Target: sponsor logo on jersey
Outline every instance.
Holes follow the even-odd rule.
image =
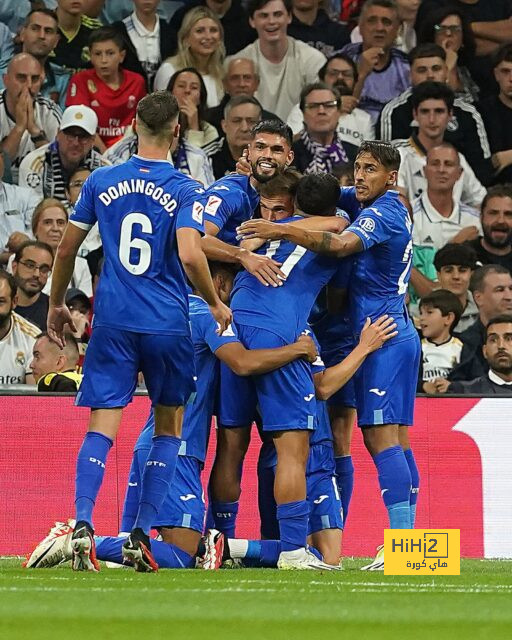
[[[359,226],[365,231],[368,233],[372,233],[375,229],[375,223],[373,219],[369,218],[362,218],[359,222]]]
[[[200,202],[196,201],[193,203],[192,212],[192,217],[197,223],[202,224],[203,220],[203,214],[204,208],[203,206]]]
[[[214,217],[219,207],[223,200],[217,196],[213,195],[210,196],[204,209],[205,213],[206,213]]]
[[[313,501],[316,504],[320,504],[327,499],[328,499],[328,495],[324,494],[323,494]]]
[[[304,396],[304,400],[307,402],[309,402],[313,399],[315,394],[313,393],[311,394],[306,395],[308,396]]]
[[[180,496],[180,500],[184,501],[184,502],[188,501],[192,499],[196,499],[198,497],[194,494],[189,494],[183,495]]]
[[[368,391],[371,393],[373,393],[380,397],[384,396],[386,393],[386,391],[384,390],[380,390],[377,388],[373,388]]]

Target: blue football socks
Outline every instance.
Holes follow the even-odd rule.
[[[290,551],[305,547],[307,535],[309,512],[309,506],[306,500],[301,500],[277,505],[277,517],[279,524],[282,552]]]
[[[382,451],[373,458],[377,469],[382,498],[388,511],[389,520],[391,529],[411,529],[410,510],[411,475],[407,461],[401,446],[397,445],[386,449]]]
[[[92,528],[92,514],[96,499],[103,480],[107,457],[113,442],[109,437],[97,432],[88,432],[85,436],[77,458],[75,492],[76,521],[86,521]]]
[[[188,568],[192,568],[195,564],[194,558],[177,546],[160,541],[155,540],[151,540],[151,552],[157,563],[161,569],[170,569],[175,568],[179,569]],[[123,564],[122,547],[127,538],[117,537],[109,537],[95,536],[97,559],[104,561],[115,562],[119,564]]]
[[[153,443],[143,473],[139,509],[135,523],[134,528],[141,528],[147,535],[155,522],[159,510],[169,490],[169,486],[174,477],[178,453],[181,441],[179,437],[162,435],[153,437]]]
[[[214,528],[220,531],[228,538],[235,538],[236,523],[239,506],[239,502],[225,502],[212,500],[209,509],[213,523],[213,528]]]
[[[343,513],[343,522],[345,527],[347,519],[349,508],[353,490],[354,478],[354,467],[351,455],[347,456],[335,456],[335,469],[337,485],[342,505]]]
[[[411,528],[414,528],[416,517],[416,510],[419,491],[419,486],[420,482],[419,473],[413,453],[411,449],[406,449],[404,454],[408,464],[411,476],[410,510]]]

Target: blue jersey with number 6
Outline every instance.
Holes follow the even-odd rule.
[[[412,221],[407,209],[400,200],[398,192],[388,191],[368,206],[362,209],[356,219],[346,230],[357,235],[363,246],[363,251],[354,255],[354,259],[349,289],[351,321],[355,332],[359,333],[367,317],[374,320],[385,314],[392,316],[397,324],[398,335],[391,342],[396,343],[409,339],[416,333],[408,315],[405,299],[411,271],[412,253]],[[350,188],[344,190],[345,198],[340,201],[347,207],[347,201],[350,197]]]
[[[284,240],[266,242],[257,252],[268,256],[282,264],[280,268],[288,277],[280,287],[264,286],[252,275],[245,271],[240,272],[235,280],[231,303],[235,321],[240,324],[267,330],[276,334],[288,342],[293,342],[305,327],[313,305],[320,291],[329,281],[339,266],[339,260],[324,256]],[[298,215],[280,222],[292,222],[301,219]]]
[[[178,253],[176,229],[187,227],[203,233],[204,192],[197,183],[179,172],[167,161],[149,160],[135,155],[122,165],[97,169],[86,180],[70,221],[82,229],[89,229],[98,221],[104,252],[104,264],[94,303],[94,326],[105,326],[140,333],[179,335],[190,335],[186,279]]]

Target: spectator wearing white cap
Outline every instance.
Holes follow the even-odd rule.
[[[19,184],[33,189],[43,197],[52,197],[67,203],[66,188],[71,174],[80,166],[86,167],[91,171],[101,166],[105,166],[111,164],[93,148],[98,122],[96,113],[89,107],[82,105],[75,105],[67,108],[64,112],[59,131],[53,141],[27,155],[20,167]]]

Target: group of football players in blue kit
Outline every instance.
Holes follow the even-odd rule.
[[[106,260],[95,300],[94,329],[84,365],[84,378],[76,404],[91,407],[91,420],[77,459],[75,520],[56,526],[28,558],[28,567],[44,567],[71,559],[74,570],[99,571],[98,559],[132,565],[139,571],[200,566],[209,569],[236,563],[248,566],[276,566],[283,569],[339,569],[341,536],[350,500],[353,469],[351,458],[337,445],[345,436],[332,431],[325,400],[355,406],[367,449],[374,459],[391,528],[413,527],[419,479],[406,431],[412,420],[420,342],[404,306],[412,259],[411,218],[394,187],[400,156],[387,143],[364,142],[355,163],[355,187],[341,190],[333,177],[326,174],[303,177],[298,184],[295,211],[284,212],[276,221],[252,218],[261,186],[280,177],[293,162],[291,130],[281,123],[267,120],[255,126],[247,156],[239,164],[240,173],[219,180],[206,191],[171,167],[166,155],[177,134],[177,103],[164,92],[154,92],[139,103],[135,125],[139,141],[138,153],[122,166],[99,169],[87,179],[57,254],[50,302],[49,334],[61,345],[71,317],[63,301],[76,254],[89,228],[98,221]],[[122,536],[95,538],[91,514],[102,481],[107,455],[120,424],[122,408],[132,399],[139,370],[144,376],[153,408],[135,448],[122,520]],[[259,466],[260,506],[263,540],[244,541],[235,539],[241,470],[254,419],[258,423],[263,443]],[[317,323],[319,345],[308,324],[313,305],[327,284],[339,296],[348,288],[348,305]],[[205,511],[201,482],[212,416],[217,413],[217,454],[209,485],[209,528],[203,536]],[[158,540],[148,538],[152,527],[160,531]],[[370,567],[383,568],[382,553]],[[326,352],[329,367],[324,365],[317,352]],[[234,263],[245,267],[235,276]],[[186,276],[194,291],[188,294]]]

